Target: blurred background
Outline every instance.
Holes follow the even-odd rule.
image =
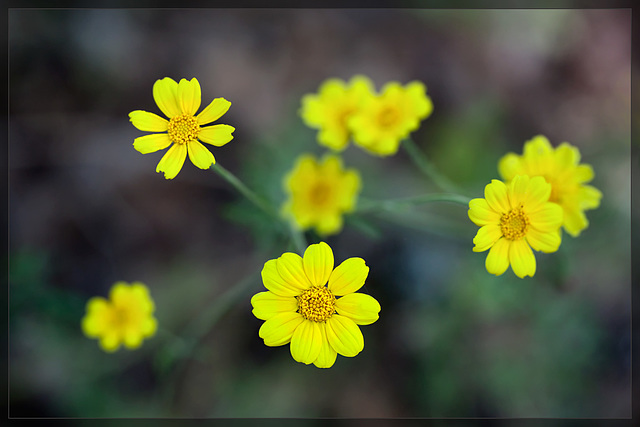
[[[9,415],[17,417],[630,417],[631,222],[631,10],[510,10],[326,9],[74,10],[10,9],[9,13],[10,167]],[[220,122],[236,127],[232,143],[212,150],[218,162],[277,206],[286,198],[280,182],[299,154],[325,152],[299,118],[300,99],[330,77],[347,79],[356,74],[367,74],[379,88],[388,81],[423,81],[436,109],[411,137],[434,165],[469,197],[482,197],[484,186],[498,176],[497,162],[506,151],[521,153],[524,142],[541,133],[555,146],[565,141],[577,146],[596,174],[592,184],[604,193],[600,208],[586,212],[591,224],[577,239],[566,235],[557,254],[536,254],[538,270],[533,278],[519,279],[510,270],[496,278],[484,268],[485,255],[471,252],[477,227],[468,220],[465,206],[443,203],[386,213],[349,215],[342,233],[327,239],[338,263],[354,255],[365,259],[371,270],[364,290],[381,302],[380,321],[362,328],[366,349],[355,358],[340,357],[330,370],[295,363],[286,347],[267,348],[257,334],[262,322],[251,314],[250,296],[264,289],[259,275],[264,262],[294,248],[288,238],[214,172],[196,169],[188,160],[176,179],[168,181],[154,170],[163,153],[142,155],[132,148],[133,139],[144,134],[129,124],[128,112],[139,109],[160,113],[151,95],[157,78],[199,78],[205,106],[215,97],[226,97],[233,105]],[[159,331],[138,350],[106,354],[79,329],[88,298],[105,295],[117,280],[145,282],[155,300]],[[345,166],[357,168],[363,177],[362,198],[381,200],[439,191],[413,164],[404,150],[389,158],[375,158],[352,145],[343,153]],[[306,233],[309,244],[319,241],[314,233]]]

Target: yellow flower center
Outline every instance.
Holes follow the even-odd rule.
[[[185,144],[196,139],[200,131],[200,127],[198,124],[197,120],[194,116],[185,114],[173,117],[169,122],[168,129],[168,134],[171,140],[180,144]]]
[[[385,106],[378,114],[378,123],[383,127],[389,127],[395,124],[399,117],[398,109],[390,106]]]
[[[323,286],[324,287],[312,287],[306,290],[300,295],[296,297],[298,304],[299,312],[303,318],[317,322],[321,322],[325,321],[335,313],[335,304],[336,298],[329,289]]]
[[[111,314],[111,322],[114,327],[119,329],[123,328],[131,322],[131,317],[130,310],[124,307],[113,307]]]
[[[518,240],[522,238],[526,235],[530,222],[527,216],[520,206],[520,208],[513,209],[507,213],[502,215],[500,221],[500,225],[503,236],[509,240]]]
[[[329,199],[331,195],[332,190],[330,186],[323,182],[317,182],[309,191],[309,198],[311,202],[314,206],[321,206],[325,204]]]

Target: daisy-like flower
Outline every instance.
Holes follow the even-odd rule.
[[[397,153],[400,142],[412,132],[419,128],[420,122],[429,116],[433,109],[432,101],[426,94],[426,87],[422,82],[414,81],[403,87],[398,82],[390,82],[385,85],[379,95],[370,97],[363,102],[361,107],[349,120],[349,126],[353,133],[354,143],[372,154],[380,156],[388,156]]]
[[[500,159],[498,166],[499,173],[507,182],[517,175],[542,176],[552,186],[550,201],[559,204],[564,212],[563,229],[573,237],[577,237],[589,224],[584,211],[599,207],[602,194],[597,188],[586,184],[594,178],[594,172],[591,166],[587,164],[579,164],[581,156],[578,148],[564,142],[554,149],[545,136],[538,135],[525,143],[522,156],[512,153],[508,153]]]
[[[348,357],[354,357],[364,349],[364,338],[358,326],[372,324],[379,318],[380,305],[377,300],[366,294],[356,293],[363,285],[368,275],[369,268],[363,259],[355,257],[347,259],[334,269],[334,259],[332,250],[325,242],[308,246],[303,256],[288,252],[275,259],[267,261],[261,273],[266,292],[260,292],[252,297],[253,314],[258,318],[265,321],[259,330],[259,335],[267,346],[279,346],[289,344],[292,357],[298,362],[315,365],[320,368],[330,368],[334,363],[338,354]]]
[[[283,181],[284,187],[289,196],[282,209],[284,215],[288,216],[299,229],[305,230],[314,226],[318,234],[325,236],[340,232],[343,225],[343,214],[354,211],[361,185],[360,175],[355,169],[343,169],[340,157],[336,155],[325,155],[321,162],[317,162],[313,155],[305,154],[298,158],[294,167],[285,177]]]
[[[98,338],[100,347],[107,352],[115,352],[122,343],[129,349],[139,348],[143,339],[153,336],[158,325],[153,315],[155,305],[149,294],[147,287],[141,283],[135,282],[128,284],[124,282],[116,282],[111,288],[108,300],[101,297],[93,297],[87,302],[86,313],[81,322],[82,329],[85,335],[90,338]]]
[[[129,113],[130,120],[137,129],[150,132],[162,132],[136,138],[133,145],[136,150],[143,154],[154,152],[171,146],[157,165],[156,172],[164,172],[165,179],[173,179],[180,171],[188,154],[189,158],[194,165],[202,169],[207,169],[216,162],[213,154],[198,141],[220,147],[233,139],[232,133],[236,128],[224,124],[202,127],[218,119],[229,110],[231,103],[223,98],[216,98],[197,115],[195,115],[201,104],[201,87],[196,77],[190,80],[182,79],[178,83],[169,77],[156,81],[153,87],[153,96],[159,108],[170,120],[165,119],[155,114],[140,110]]]
[[[562,207],[548,201],[551,193],[551,186],[541,176],[531,177],[518,175],[507,185],[501,181],[495,179],[485,187],[485,198],[475,198],[470,201],[468,215],[475,224],[481,227],[474,238],[474,252],[482,252],[490,249],[485,264],[488,272],[497,275],[504,273],[510,264],[517,277],[534,276],[536,269],[536,259],[531,249],[547,253],[556,252],[561,242],[560,229],[563,217]]]
[[[348,128],[348,120],[367,96],[371,96],[374,90],[373,85],[368,77],[358,75],[351,78],[348,84],[340,79],[332,78],[325,81],[320,87],[317,94],[306,94],[302,99],[301,116],[306,125],[312,128],[319,129],[317,139],[320,144],[336,151],[341,151],[346,148],[350,139],[350,132]]]

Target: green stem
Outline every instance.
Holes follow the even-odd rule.
[[[215,163],[211,168],[239,191],[243,195],[256,206],[269,215],[274,217],[280,220],[280,217],[275,209],[266,201],[245,185],[245,184],[229,171],[223,167],[219,163]]]
[[[409,156],[419,169],[428,177],[440,188],[444,191],[452,193],[460,193],[460,191],[455,184],[454,184],[447,178],[444,175],[440,174],[427,158],[426,156],[419,148],[412,139],[408,138],[402,141],[402,144]]]
[[[449,202],[459,204],[467,207],[471,198],[462,195],[443,193],[432,193],[434,194],[429,194],[398,199],[375,201],[361,200],[357,212],[360,213],[376,211],[392,211],[404,206],[418,205],[426,203],[437,202]]]

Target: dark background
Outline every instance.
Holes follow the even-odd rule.
[[[63,10],[13,9],[9,11],[9,53],[10,417],[630,417],[631,238],[630,234],[631,10],[359,10],[339,9]],[[329,371],[294,362],[287,347],[268,348],[257,335],[261,322],[251,314],[250,296],[262,290],[259,273],[264,262],[291,248],[286,237],[276,234],[272,225],[214,172],[198,170],[188,160],[176,179],[168,181],[154,171],[162,153],[142,155],[132,148],[133,138],[143,135],[128,122],[128,112],[139,109],[160,113],[151,96],[157,78],[199,78],[205,105],[220,95],[233,103],[221,122],[236,127],[233,142],[212,150],[218,162],[277,205],[285,199],[280,180],[301,152],[324,152],[297,114],[303,94],[315,92],[326,77],[348,78],[365,73],[379,88],[388,81],[423,81],[436,109],[412,137],[439,170],[472,197],[481,197],[485,185],[498,176],[497,161],[508,151],[521,153],[523,143],[538,133],[546,135],[554,146],[565,140],[578,147],[597,175],[592,184],[604,192],[601,207],[586,213],[592,225],[575,239],[565,234],[557,254],[535,254],[539,269],[533,278],[519,279],[510,271],[497,278],[485,272],[485,255],[471,252],[477,227],[468,220],[465,207],[445,204],[427,205],[389,215],[351,215],[342,234],[328,238],[338,263],[351,256],[363,257],[371,269],[365,290],[382,303],[381,320],[363,328],[366,349],[355,358],[340,357]],[[106,294],[116,280],[145,282],[156,302],[159,332],[139,350],[106,354],[79,329],[87,299]],[[403,152],[382,160],[351,146],[344,153],[345,165],[361,170],[364,198],[385,199],[438,191]]]

